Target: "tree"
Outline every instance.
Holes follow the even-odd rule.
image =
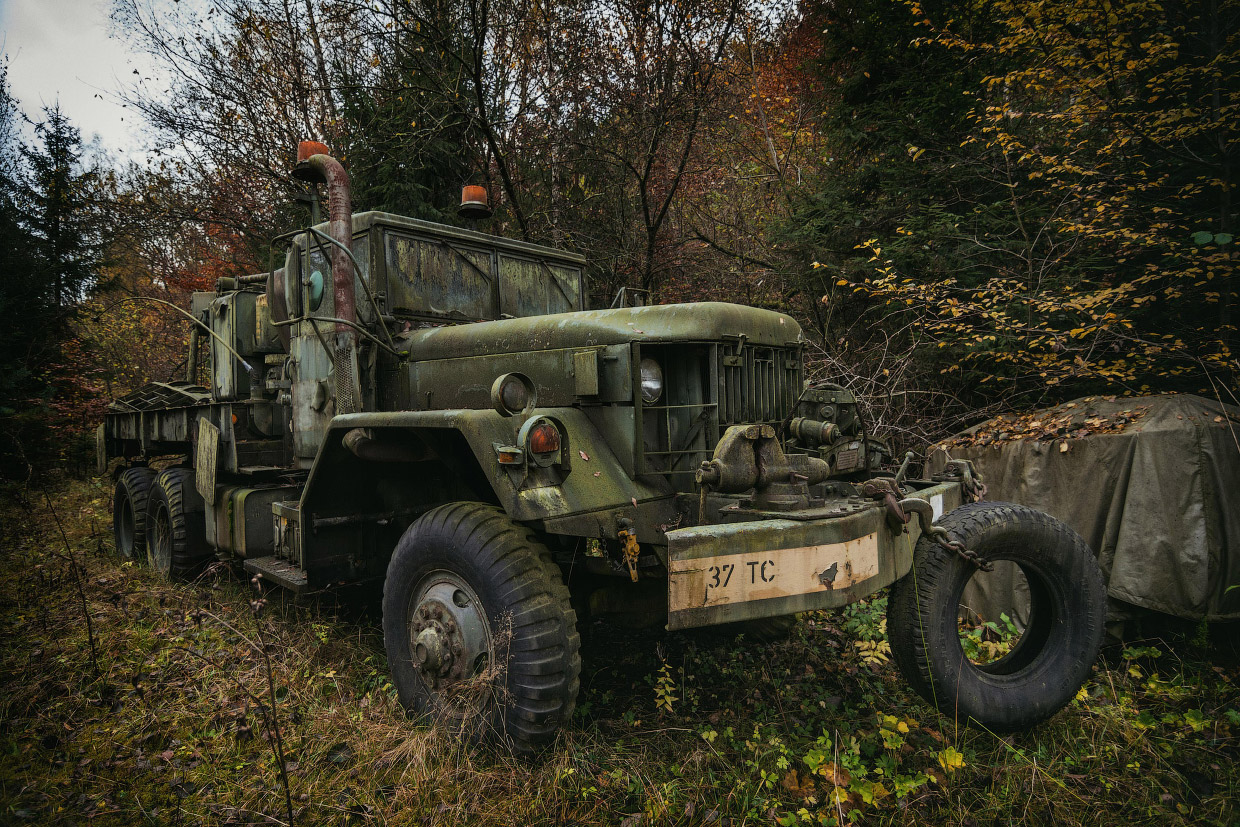
[[[1009,67],[987,78],[971,116],[974,126],[967,140],[1000,171],[1010,197],[982,208],[1001,215],[1011,233],[962,239],[976,255],[981,278],[923,282],[877,237],[866,244],[874,270],[870,279],[839,279],[889,306],[917,307],[920,327],[933,344],[952,353],[949,369],[981,382],[997,382],[1029,397],[1055,387],[1052,397],[1087,392],[1185,390],[1212,393],[1235,383],[1240,370],[1234,355],[1236,280],[1234,252],[1237,108],[1240,104],[1240,7],[1235,2],[1086,4],[1060,0],[1029,6],[1005,1],[994,5],[1000,33],[986,40],[925,19],[934,45],[948,47],[966,59],[1005,56]],[[912,243],[938,241],[907,228]]]
[[[96,287],[108,234],[101,203],[107,182],[97,165],[84,159],[80,133],[55,106],[44,109],[44,120],[33,124],[35,143],[27,146],[18,140],[16,123],[21,114],[8,92],[7,76],[0,72],[0,191],[0,266],[6,275],[0,284],[0,431],[0,476],[11,479],[26,479],[38,460],[52,453],[52,433],[62,424],[56,404],[81,377],[66,361],[64,347],[80,302]]]
[[[67,120],[57,104],[44,110],[44,120],[33,126],[38,145],[21,147],[27,171],[21,199],[26,210],[25,222],[31,233],[35,266],[30,275],[36,306],[47,309],[49,316],[40,322],[51,322],[54,330],[62,332],[74,306],[83,298],[96,277],[105,239],[98,203],[102,174],[99,169],[83,165],[80,131]]]

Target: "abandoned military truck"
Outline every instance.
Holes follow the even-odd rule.
[[[795,613],[846,606],[891,585],[888,626],[893,658],[917,692],[951,716],[1003,731],[1030,726],[1064,706],[1087,676],[1102,641],[1103,583],[1092,553],[1069,528],[1020,505],[982,502],[983,485],[967,462],[953,462],[936,478],[916,479],[909,461],[886,470],[886,449],[864,426],[855,399],[840,386],[805,382],[802,331],[789,315],[719,302],[586,310],[582,257],[540,246],[382,213],[352,214],[348,175],[323,145],[304,143],[293,174],[325,191],[329,219],[286,237],[283,265],[253,276],[220,279],[214,291],[193,294],[188,381],[149,384],[113,402],[99,431],[99,463],[115,469],[114,530],[117,549],[172,579],[191,580],[214,561],[229,561],[273,584],[301,593],[377,577],[383,580],[382,626],[394,687],[411,712],[445,717],[463,737],[499,736],[521,751],[543,746],[570,719],[580,681],[579,624],[614,607],[675,630],[721,625],[748,630],[749,641],[787,629]],[[998,659],[975,664],[959,644],[960,594],[970,578],[999,559],[1018,565],[1030,585],[1032,610],[1018,642]],[[485,213],[484,197],[474,196],[461,209]]]

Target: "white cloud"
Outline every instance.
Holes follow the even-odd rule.
[[[0,28],[3,32],[3,48],[9,59],[9,79],[12,93],[29,117],[38,118],[42,107],[58,103],[86,140],[97,134],[104,149],[131,157],[140,151],[139,118],[115,100],[117,90],[134,78],[134,68],[146,69],[150,63],[142,56],[129,55],[122,40],[109,36],[109,0],[0,0]]]

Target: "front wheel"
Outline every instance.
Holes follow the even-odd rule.
[[[1029,620],[1008,650],[985,662],[974,662],[961,643],[961,595],[978,568],[924,536],[917,542],[912,571],[893,585],[888,608],[888,628],[892,655],[903,675],[922,697],[956,719],[1002,732],[1027,728],[1045,720],[1069,702],[1087,678],[1099,652],[1104,633],[1105,589],[1097,562],[1085,542],[1070,527],[1034,509],[1007,503],[968,504],[946,515],[939,523],[952,537],[987,561],[1012,561],[1029,585]]]
[[[528,529],[512,522],[500,509],[485,504],[464,502],[437,507],[414,522],[401,539],[388,566],[383,595],[383,631],[389,664],[401,704],[415,713],[438,719],[471,741],[497,735],[523,753],[548,744],[572,715],[579,685],[580,642],[569,594],[551,554]]]

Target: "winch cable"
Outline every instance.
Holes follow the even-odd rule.
[[[129,296],[114,302],[93,315],[94,321],[99,321],[103,314],[120,305],[132,302],[148,302],[160,304],[170,308],[181,314],[204,330],[219,342],[219,344],[237,359],[249,374],[253,374],[255,370],[253,366],[224,339],[209,326],[185,310],[170,302],[158,298],[142,296]]]

